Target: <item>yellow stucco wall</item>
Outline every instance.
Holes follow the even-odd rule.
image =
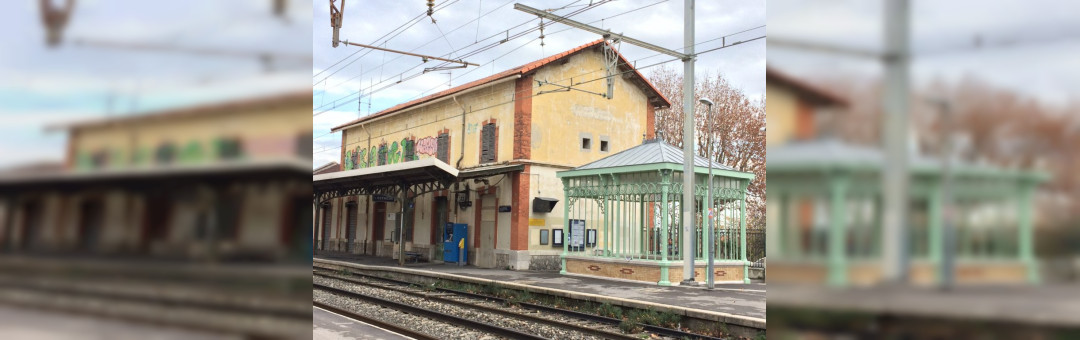
[[[426,138],[437,138],[439,131],[449,130],[450,140],[448,164],[456,166],[461,153],[461,139],[464,135],[464,157],[459,168],[469,168],[479,165],[479,149],[482,124],[492,119],[496,119],[498,152],[495,164],[511,160],[512,154],[513,130],[513,94],[514,80],[489,85],[484,85],[471,92],[458,95],[455,102],[453,97],[441,99],[428,105],[399,112],[385,118],[378,118],[358,126],[345,129],[344,143],[346,151],[364,156],[385,143],[392,154],[396,150],[401,157],[401,140],[408,138],[415,138],[417,143],[417,156],[421,159],[435,157],[434,151],[426,154],[421,146]],[[469,111],[465,115],[465,128],[462,132],[462,105]],[[388,157],[388,164],[397,163],[389,160],[395,157]]]
[[[311,132],[311,125],[296,122],[310,122],[309,103],[303,100],[269,110],[243,110],[165,119],[140,120],[99,127],[94,126],[81,128],[71,134],[74,157],[90,154],[104,150],[110,154],[110,166],[128,166],[134,149],[152,162],[154,150],[166,141],[176,145],[178,157],[189,144],[198,142],[204,156],[201,160],[214,160],[213,143],[220,138],[238,138],[246,144],[243,148],[255,152],[245,152],[244,157],[257,158],[270,156],[295,154],[296,138]]]
[[[599,159],[640,144],[647,125],[647,98],[641,88],[618,76],[615,83],[613,100],[594,94],[578,91],[547,93],[532,98],[533,109],[532,114],[533,121],[531,147],[532,159],[539,162],[576,167]],[[565,86],[571,84],[571,76],[575,83],[595,79],[604,75],[603,56],[601,51],[590,48],[569,58],[566,63],[556,62],[539,69],[534,76],[535,81],[546,81]],[[605,94],[607,89],[606,81],[598,80],[589,83],[573,86],[578,89]],[[589,134],[592,140],[591,150],[581,150],[581,134]],[[559,90],[557,86],[548,85],[537,87],[534,82],[534,94],[543,91]],[[601,136],[609,137],[609,152],[600,151]]]
[[[772,146],[781,144],[791,140],[795,134],[796,122],[796,118],[798,107],[798,100],[794,93],[789,89],[785,87],[772,85],[767,85],[766,109],[767,113],[766,119],[767,127],[766,133],[767,141],[767,145]]]

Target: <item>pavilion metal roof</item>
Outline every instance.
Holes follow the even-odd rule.
[[[766,163],[770,172],[776,173],[785,172],[803,173],[807,171],[838,169],[870,171],[881,171],[886,164],[885,153],[878,148],[847,143],[834,138],[826,138],[815,140],[796,142],[768,148]],[[1032,175],[1038,178],[1044,178],[1045,174],[1035,171],[1002,168],[991,165],[958,161],[953,164],[953,168],[956,173],[971,175],[1003,175],[1007,176]],[[939,158],[926,156],[917,152],[910,152],[908,164],[912,172],[926,174],[940,174],[943,164]]]
[[[630,166],[659,164],[663,163],[680,164],[684,163],[683,150],[658,139],[647,140],[642,144],[601,159],[576,168],[573,170],[583,170]],[[709,167],[708,159],[698,156],[694,156],[694,167]],[[731,171],[738,171],[733,168],[716,162],[714,162],[712,168]]]

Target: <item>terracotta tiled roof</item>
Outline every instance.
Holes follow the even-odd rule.
[[[501,79],[512,76],[526,74],[548,64],[586,49],[607,42],[601,39],[574,48],[567,51],[538,60],[507,70],[446,90],[414,100],[400,104],[373,114],[339,125],[330,130],[335,132],[359,123],[390,114],[433,100],[447,96]],[[622,65],[629,69],[633,69],[634,74],[658,97],[663,107],[670,107],[671,103],[661,92],[638,71],[632,68],[631,63],[620,53],[616,51]]]
[[[188,116],[210,115],[241,111],[270,109],[284,105],[292,105],[302,103],[310,103],[313,93],[309,90],[298,90],[280,94],[235,100],[175,108],[110,118],[88,120],[84,121],[51,125],[48,129],[70,130],[121,124],[140,121],[171,119]]]
[[[336,162],[329,162],[313,170],[313,175],[336,172],[340,171],[340,165]]]
[[[802,80],[798,79],[772,68],[766,68],[766,79],[769,84],[787,86],[796,90],[798,96],[820,105],[832,105],[845,106],[849,105],[847,99],[809,84]]]

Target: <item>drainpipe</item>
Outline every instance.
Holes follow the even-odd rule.
[[[456,96],[453,96],[452,98],[454,102],[460,106],[462,110],[461,135],[460,140],[461,138],[460,156],[456,163],[456,166],[459,170],[461,167],[461,162],[464,156],[465,131],[466,127],[466,122],[465,118],[466,110],[462,104],[457,101]]]

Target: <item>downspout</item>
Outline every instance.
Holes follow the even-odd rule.
[[[461,138],[460,154],[459,158],[456,162],[456,168],[461,169],[461,163],[463,159],[464,155],[465,132],[466,126],[466,122],[465,118],[466,110],[464,106],[456,100],[456,95],[452,97],[454,103],[460,106],[462,110],[461,131]]]

